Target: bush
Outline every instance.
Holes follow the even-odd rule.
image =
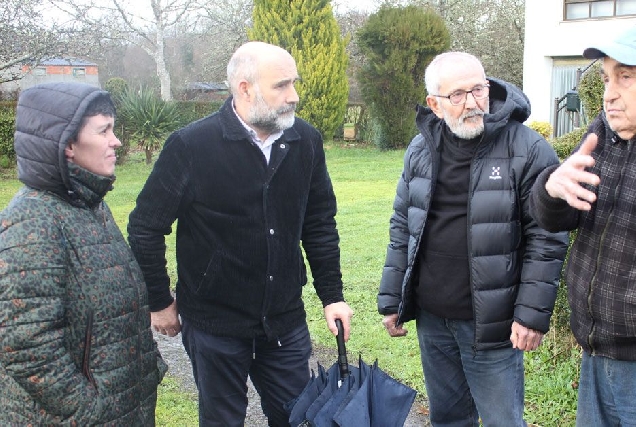
[[[597,62],[588,69],[582,77],[578,87],[579,96],[583,104],[587,123],[589,123],[602,111],[604,87],[600,72],[601,68],[601,64]]]
[[[0,113],[6,112],[8,113],[15,114],[16,109],[17,105],[17,101],[0,101]]]
[[[450,35],[442,18],[430,8],[421,8],[416,6],[392,7],[385,5],[372,15],[356,33],[358,45],[364,57],[364,62],[357,75],[363,99],[367,106],[372,109],[373,124],[382,128],[374,142],[382,149],[404,148],[417,132],[415,121],[416,112],[413,106],[425,99],[426,93],[423,77],[426,67],[437,54],[448,50],[450,43]]]
[[[578,144],[581,140],[586,130],[585,128],[579,128],[552,140],[552,145],[556,152],[559,158],[563,160],[570,155],[572,151]]]
[[[0,158],[3,159],[0,167],[7,168],[5,165],[10,165],[14,163],[16,158],[14,147],[15,119],[15,115],[14,110],[4,110],[0,109]]]
[[[108,91],[115,102],[116,106],[119,106],[119,102],[129,88],[127,82],[123,78],[117,77],[113,77],[106,82],[104,86],[104,90]]]
[[[526,125],[530,128],[534,130],[544,137],[546,139],[551,138],[553,133],[553,128],[549,122],[546,122],[534,121]]]
[[[219,110],[225,101],[175,101],[180,114],[180,122],[179,127],[183,127],[192,122],[207,116]]]
[[[125,126],[124,133],[137,141],[139,145],[146,152],[146,163],[150,165],[153,152],[161,147],[163,142],[168,135],[179,127],[181,120],[178,105],[174,102],[165,101],[152,91],[142,87],[139,91],[127,89],[121,98],[121,110],[119,115],[122,119]]]

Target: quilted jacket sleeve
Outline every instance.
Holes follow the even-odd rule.
[[[530,214],[530,202],[532,187],[539,174],[546,168],[558,163],[558,158],[548,143],[541,138],[532,147],[529,153],[524,173],[519,190],[522,203],[522,214],[523,232],[526,244],[524,254],[520,285],[515,304],[514,319],[521,324],[544,333],[548,331],[555,300],[563,263],[566,255],[568,243],[568,236],[566,232],[552,233],[540,227]]]
[[[404,166],[403,171],[399,179],[393,204],[393,213],[390,219],[389,237],[390,241],[388,246],[377,299],[379,313],[385,315],[398,313],[399,305],[402,299],[402,286],[407,266],[408,257],[409,229],[408,225],[409,193],[409,174],[411,169],[410,162],[410,150],[407,150],[404,159]]]

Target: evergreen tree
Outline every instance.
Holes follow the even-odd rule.
[[[447,50],[450,45],[450,36],[443,20],[433,10],[414,6],[400,7],[390,7],[384,6],[369,18],[368,22],[357,32],[358,44],[365,57],[365,61],[358,75],[364,101],[370,107],[373,119],[377,121],[379,140],[374,142],[382,149],[405,147],[415,134],[415,105],[424,102],[426,94],[424,79],[425,68],[436,55]]]
[[[346,74],[348,58],[345,48],[348,40],[342,38],[329,1],[325,0],[254,0],[253,19],[253,26],[247,33],[251,40],[262,41],[280,46],[287,50],[296,60],[298,71],[302,81],[297,87],[300,100],[297,114],[317,128],[326,139],[332,139],[336,128],[343,124],[347,104],[349,88]]]

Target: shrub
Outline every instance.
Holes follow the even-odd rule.
[[[552,137],[553,132],[553,128],[549,122],[546,122],[534,121],[526,125],[530,128],[534,130],[544,137],[546,139]]]
[[[119,104],[119,102],[129,88],[127,82],[123,78],[117,77],[113,77],[106,82],[103,89],[108,91],[113,99],[117,107]]]
[[[178,128],[181,122],[178,105],[174,102],[165,101],[152,91],[146,88],[142,88],[137,91],[127,89],[121,99],[121,111],[119,115],[123,120],[125,127],[124,133],[137,140],[138,144],[146,153],[146,163],[151,164],[153,152],[160,148],[165,138],[172,132]]]
[[[585,128],[579,128],[552,140],[552,145],[560,159],[564,159],[569,156],[572,151],[578,144],[581,140],[586,130]]]
[[[14,110],[0,110],[0,156],[3,160],[1,167],[6,168],[14,162],[16,158],[14,147],[15,119],[15,115]]]
[[[423,78],[426,67],[437,54],[448,50],[450,43],[450,35],[442,18],[431,9],[414,6],[392,7],[385,5],[370,17],[357,33],[358,45],[364,57],[364,63],[357,73],[363,99],[372,110],[372,117],[376,125],[382,128],[375,142],[381,149],[405,148],[417,131],[415,124],[415,105],[426,97],[426,92]]]
[[[12,113],[10,114],[15,114],[16,109],[17,105],[17,101],[13,100],[11,101],[0,101],[0,113],[5,112]]]
[[[175,101],[180,114],[180,123],[179,127],[183,127],[192,122],[207,116],[219,110],[222,105],[223,105],[224,101]]]
[[[604,85],[602,80],[600,70],[601,65],[598,61],[588,69],[582,77],[578,87],[579,96],[583,104],[586,118],[588,123],[592,121],[601,111],[603,106],[603,101]]]

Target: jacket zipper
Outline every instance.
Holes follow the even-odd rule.
[[[84,347],[84,352],[82,362],[82,373],[87,379],[94,387],[97,393],[99,393],[96,382],[93,376],[90,366],[91,340],[92,342],[93,315],[93,311],[94,310],[90,309],[87,315],[87,324],[85,332]]]

